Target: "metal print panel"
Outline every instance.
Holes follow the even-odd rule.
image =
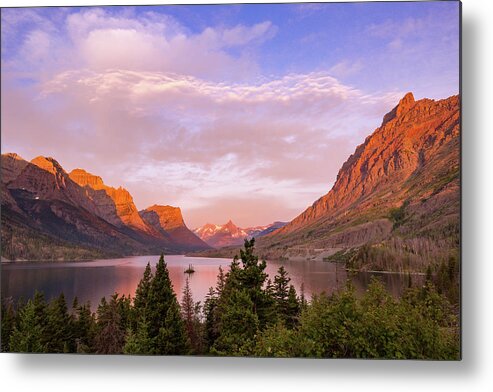
[[[460,3],[455,1],[390,2],[9,8],[1,9],[1,150],[1,351],[20,353],[57,353],[460,360]]]

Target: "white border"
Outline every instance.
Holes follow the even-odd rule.
[[[487,391],[493,384],[491,357],[493,353],[492,339],[493,333],[492,279],[493,253],[492,241],[493,205],[493,142],[492,112],[493,26],[491,19],[493,4],[491,0],[463,0],[463,7],[463,271],[463,327],[464,339],[463,362],[451,362],[322,360],[297,360],[198,358],[106,357],[63,355],[26,355],[0,354],[0,388],[4,391],[54,391],[58,390],[83,391],[172,391],[177,390],[216,391],[320,391],[324,390],[361,392],[389,390],[414,392],[423,390],[446,391]],[[82,0],[50,1],[2,0],[0,6],[148,4],[204,3],[199,1],[138,1]],[[229,3],[217,0],[213,3]]]

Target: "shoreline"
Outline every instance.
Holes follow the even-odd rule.
[[[0,265],[30,264],[48,264],[77,263],[81,263],[97,261],[122,259],[136,257],[160,257],[160,254],[142,254],[140,255],[129,255],[117,257],[99,258],[83,259],[61,260],[13,260],[3,259],[0,261]],[[193,256],[185,254],[178,254],[164,254],[164,256],[182,256],[190,258],[199,258],[206,259],[210,258],[221,259],[231,259],[228,257],[222,257],[200,256]]]
[[[1,259],[0,266],[4,265],[6,266],[10,265],[35,264],[39,265],[48,264],[61,264],[84,263],[106,260],[112,260],[129,258],[150,256],[151,257],[159,257],[159,255],[142,254],[144,255],[132,255],[119,257],[90,259],[66,260],[11,260]],[[349,270],[345,268],[343,263],[332,262],[328,262],[316,259],[300,259],[296,260],[279,258],[281,259],[271,259],[270,261],[282,262],[289,261],[297,263],[300,262],[322,262],[337,265],[341,265],[341,269],[349,273],[367,273],[387,275],[402,275],[425,276],[426,272],[412,271],[399,271],[377,270]],[[229,257],[198,256],[183,254],[166,254],[163,256],[183,256],[187,258],[214,259],[229,260],[233,258]],[[270,260],[266,260],[267,264]]]

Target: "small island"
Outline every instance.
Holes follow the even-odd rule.
[[[188,274],[192,274],[196,271],[195,270],[192,264],[189,264],[188,268],[184,271],[184,273]]]

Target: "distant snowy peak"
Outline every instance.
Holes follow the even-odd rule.
[[[245,238],[259,237],[270,233],[286,224],[283,222],[275,222],[269,225],[251,227],[247,228],[241,228],[237,226],[230,220],[228,222],[222,225],[208,223],[201,227],[197,228],[193,231],[196,235],[209,245],[218,248],[229,246],[240,245],[242,244]]]

